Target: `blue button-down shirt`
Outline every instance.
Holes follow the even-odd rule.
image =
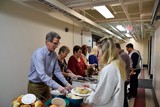
[[[68,83],[62,74],[59,67],[58,60],[56,52],[52,52],[50,53],[45,45],[44,47],[37,49],[33,54],[31,59],[30,70],[28,77],[29,80],[35,83],[42,83],[42,82],[55,89],[57,89],[60,85],[53,80],[52,79],[52,75],[54,71],[55,76],[65,85]]]

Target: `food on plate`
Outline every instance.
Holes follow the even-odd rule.
[[[19,107],[20,105],[20,103],[16,100],[18,99],[16,99],[12,101],[12,106],[15,107]]]
[[[32,103],[31,106],[34,107],[35,107],[35,105],[36,101]]]
[[[32,107],[28,104],[24,105],[19,106],[21,107]]]
[[[23,102],[21,100],[24,95],[19,95],[21,96],[18,96],[17,100],[20,104],[21,103]]]
[[[53,104],[53,105],[48,106],[50,107],[59,107],[57,105]]]
[[[81,99],[83,98],[72,93],[70,93],[66,95],[68,96],[66,97],[73,99]]]
[[[23,104],[22,101],[22,97],[25,95],[21,95],[16,98],[17,99],[12,100],[12,107],[42,107],[43,105],[41,101],[37,100],[34,102],[30,104]]]
[[[22,103],[21,98],[22,100],[23,95],[18,96],[16,99],[15,98],[12,102],[12,106],[15,107],[20,107],[21,103]]]
[[[87,89],[89,88],[81,87],[76,87],[75,90],[76,93],[81,94],[87,94],[91,93],[91,90]]]
[[[35,107],[42,107],[43,106],[42,102],[38,100],[38,101],[35,102]]]

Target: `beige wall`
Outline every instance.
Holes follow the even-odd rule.
[[[62,38],[60,42],[61,42],[60,46],[59,47],[63,45],[66,45],[70,47],[71,51],[67,58],[67,60],[70,55],[72,55],[72,49],[74,45],[81,45],[82,41],[81,40],[81,28],[77,26],[75,22],[70,20],[70,21],[63,22],[43,13],[18,4],[10,0],[1,0],[0,3],[0,61],[0,107],[10,107],[12,99],[22,94],[26,94],[27,92],[27,84],[28,80],[27,78],[29,70],[29,67],[31,56],[34,50],[45,45],[45,35],[50,31],[54,31],[60,34]],[[69,32],[65,32],[65,27],[69,27]],[[62,19],[63,14],[59,19]],[[65,16],[64,19],[66,19]]]
[[[152,57],[151,55],[152,61],[151,70],[153,73],[153,87],[155,90],[156,95],[159,103],[160,105],[160,96],[159,98],[160,94],[160,84],[159,86],[160,80],[160,71],[159,73],[160,67],[160,46],[159,48],[160,44],[160,25],[159,27],[156,31],[155,34],[152,39],[153,40],[152,44],[153,42],[152,46],[153,44],[152,51]]]

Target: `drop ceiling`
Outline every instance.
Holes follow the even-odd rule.
[[[25,1],[33,1],[40,2],[52,8],[56,9],[69,16],[76,19],[78,21],[83,19],[79,18],[82,16],[88,19],[90,20],[86,23],[85,24],[82,20],[82,24],[87,25],[87,24],[93,26],[91,27],[90,27],[92,31],[97,28],[103,30],[103,28],[107,29],[110,33],[111,32],[118,37],[122,38],[122,40],[126,40],[129,38],[124,34],[128,33],[137,41],[142,41],[147,38],[153,35],[155,29],[154,25],[149,24],[151,23],[152,13],[155,1],[156,0],[22,0]],[[92,7],[95,6],[99,6],[101,5],[105,5],[111,12],[114,16],[114,18],[108,19],[105,18]],[[128,29],[125,31],[121,31],[116,28],[117,25],[121,25],[126,29]],[[76,14],[73,11],[80,14],[81,16],[77,17],[76,18]]]
[[[77,12],[93,21],[106,28],[125,39],[127,38],[125,34],[128,33],[136,40],[141,41],[143,41],[146,37],[151,36],[155,29],[150,23],[151,21],[152,12],[155,0],[57,0],[62,3],[66,6],[76,11]],[[100,5],[104,5],[111,11],[114,16],[114,18],[108,19],[105,18],[92,7],[94,6],[98,6]],[[124,31],[123,32],[118,30],[116,27],[118,25],[122,25],[126,30],[127,28],[131,31],[130,32]]]

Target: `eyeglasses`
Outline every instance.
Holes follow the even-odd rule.
[[[59,45],[61,43],[55,43],[51,41],[51,43],[53,43],[55,45]]]

